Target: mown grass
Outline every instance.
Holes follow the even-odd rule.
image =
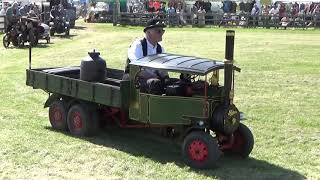
[[[47,96],[45,92],[25,86],[25,70],[28,66],[28,49],[4,48],[0,47],[0,172],[0,179],[117,179],[309,179],[320,179],[320,92],[320,30],[274,30],[252,29],[236,29],[235,61],[242,68],[242,72],[236,75],[235,103],[241,111],[245,112],[248,120],[244,123],[251,128],[255,137],[255,146],[249,159],[222,157],[215,169],[199,171],[191,169],[183,164],[180,157],[180,147],[169,140],[165,140],[144,130],[127,130],[108,127],[95,137],[87,138],[76,138],[51,129],[47,115],[47,109],[42,108]],[[72,30],[70,38],[54,37],[51,44],[40,44],[38,48],[33,48],[32,67],[62,66],[79,65],[81,59],[90,50],[96,48],[107,61],[107,66],[114,68],[124,68],[127,48],[134,39],[143,35],[141,27],[114,27],[104,24],[85,24],[78,22],[78,28]],[[224,59],[225,29],[168,28],[164,36],[163,44],[167,52],[216,59]]]

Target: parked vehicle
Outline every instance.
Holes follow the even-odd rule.
[[[39,23],[41,24],[37,26],[37,38],[38,40],[43,39],[45,39],[47,43],[50,43],[50,39],[51,39],[49,34],[50,30],[50,28],[47,24],[43,23]]]
[[[103,2],[97,2],[95,8],[91,8],[87,14],[87,15],[84,19],[85,22],[92,23],[101,23],[112,22],[112,13],[109,9],[109,5],[107,3]]]
[[[66,37],[67,36],[70,34],[70,30],[69,21],[64,17],[57,16],[49,23],[50,29],[50,36],[54,36],[55,32],[56,33],[60,34],[65,33]]]
[[[98,131],[99,120],[115,122],[122,128],[160,128],[165,136],[171,137],[181,141],[183,158],[187,165],[196,168],[211,168],[223,153],[236,155],[247,158],[253,149],[254,140],[250,129],[242,123],[243,117],[233,102],[234,90],[234,80],[235,71],[241,70],[233,64],[233,47],[234,31],[227,31],[226,62],[202,58],[170,54],[158,54],[145,57],[130,63],[129,79],[123,80],[123,70],[107,68],[104,61],[97,52],[91,52],[81,63],[81,67],[42,68],[38,69],[27,69],[26,84],[36,89],[41,89],[49,93],[49,97],[45,103],[45,107],[49,107],[49,120],[54,129],[68,131],[73,135],[82,136],[91,135]],[[180,74],[179,78],[172,78],[166,83],[153,84],[146,89],[142,90],[139,83],[139,74],[142,68],[150,68],[169,71]],[[221,70],[225,74],[223,79],[219,75]]]
[[[41,23],[39,19],[35,19],[26,17],[22,17],[21,19],[23,32],[21,37],[20,44],[20,45],[24,45],[24,43],[28,41],[32,42],[33,45],[37,45],[40,39],[45,39],[48,44],[50,42],[50,38],[49,31],[50,30],[49,26],[43,23]],[[29,37],[28,35],[29,33]]]
[[[29,42],[32,46],[36,46],[38,43],[38,34],[40,34],[40,32],[38,32],[38,25],[39,21],[34,19],[25,17],[21,17],[12,27],[10,31],[5,34],[3,38],[3,44],[5,48],[8,48],[11,42],[14,46],[18,47],[24,46],[25,42]]]

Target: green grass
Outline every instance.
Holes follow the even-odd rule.
[[[94,138],[76,138],[51,129],[48,119],[48,110],[42,107],[48,95],[40,90],[34,90],[25,85],[25,70],[28,66],[28,49],[0,48],[0,179],[139,179],[306,179],[320,179],[320,58],[320,30],[286,30],[236,29],[235,59],[237,64],[243,71],[236,76],[235,103],[241,111],[245,112],[248,120],[244,123],[253,131],[255,138],[255,146],[249,159],[242,159],[222,157],[215,169],[202,171],[194,170],[184,165],[180,156],[180,148],[172,142],[160,138],[143,130],[130,130],[107,128]],[[70,38],[53,37],[50,45],[42,44],[33,50],[32,67],[80,65],[80,60],[92,49],[96,48],[107,61],[107,67],[123,68],[125,63],[127,48],[134,39],[143,35],[142,27],[114,27],[104,24],[79,24],[82,28],[72,29]],[[168,28],[164,36],[163,44],[167,52],[216,59],[224,59],[225,29],[203,28]]]

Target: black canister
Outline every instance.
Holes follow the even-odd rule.
[[[93,52],[88,52],[88,56],[84,57],[81,62],[80,73],[80,79],[85,81],[94,82],[104,82],[106,77],[106,61],[100,57],[100,53],[93,50]]]

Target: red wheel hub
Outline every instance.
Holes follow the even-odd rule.
[[[73,126],[75,130],[81,130],[83,126],[82,121],[81,114],[78,112],[74,112],[72,118],[72,120]]]
[[[218,136],[220,144],[220,150],[224,151],[225,150],[230,150],[236,152],[242,151],[241,150],[245,143],[245,140],[241,133],[240,133],[238,129],[237,131],[233,132],[235,133],[229,136],[219,135]]]
[[[53,110],[53,120],[57,123],[61,123],[62,121],[62,113],[60,108],[55,107]]]
[[[208,148],[206,144],[202,141],[198,140],[195,140],[190,143],[188,150],[189,155],[192,160],[199,161],[201,162],[206,160],[208,157]]]
[[[236,131],[234,134],[234,141],[232,147],[232,149],[236,151],[240,151],[243,146],[245,142],[245,139],[244,138],[239,131]]]

